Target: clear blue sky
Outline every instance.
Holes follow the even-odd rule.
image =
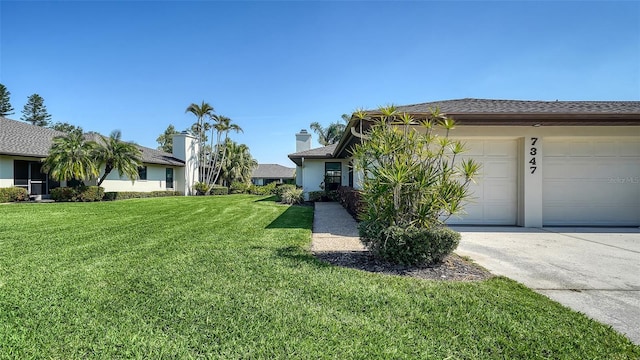
[[[120,1],[0,2],[0,80],[9,90],[16,113],[11,117],[17,120],[29,94],[40,93],[54,121],[67,122],[105,134],[120,128],[124,138],[155,149],[156,139],[170,123],[180,130],[188,128],[196,119],[183,111],[192,102],[208,101],[220,115],[229,116],[246,131],[232,136],[234,140],[247,144],[260,163],[276,163],[294,167],[285,155],[295,151],[294,133],[316,121],[325,125],[358,108],[372,108],[391,103],[401,105],[466,97],[535,100],[640,100],[640,2],[605,1],[533,2],[400,2],[357,1],[307,2]]]

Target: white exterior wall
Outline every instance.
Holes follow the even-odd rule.
[[[183,192],[185,196],[188,195],[194,195],[193,185],[199,180],[199,162],[198,155],[200,150],[195,137],[185,133],[173,135],[173,155],[179,159],[185,161],[185,166],[177,169],[174,173],[174,180],[176,184],[175,190]]]
[[[166,188],[166,168],[171,167],[169,166],[152,164],[144,164],[147,168],[147,180],[139,180],[139,179],[132,183],[126,176],[119,177],[117,170],[112,171],[107,177],[101,185],[105,190],[105,192],[114,191],[127,191],[146,192],[172,190],[179,191],[176,187],[176,168],[174,168],[174,188]]]
[[[301,178],[301,182],[305,198],[308,199],[308,193],[314,191],[322,191],[320,184],[324,181],[325,169],[325,162],[340,162],[341,164],[342,175],[341,184],[344,185],[348,185],[348,159],[305,159],[303,165],[302,171],[304,174]]]
[[[0,155],[0,188],[12,187],[14,180],[13,167],[14,169],[13,162],[14,158],[12,157],[4,156]]]

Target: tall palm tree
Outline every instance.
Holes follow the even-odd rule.
[[[84,180],[98,177],[99,173],[99,168],[95,160],[96,150],[98,146],[95,142],[86,140],[81,132],[72,132],[62,136],[58,136],[53,139],[53,143],[48,155],[43,161],[43,170],[49,173],[52,178],[59,181],[79,180],[82,184]]]
[[[257,165],[257,161],[251,155],[248,146],[244,144],[238,144],[230,139],[226,139],[224,146],[222,150],[225,154],[224,159],[221,163],[220,169],[221,171],[219,179],[221,184],[228,186],[235,181],[246,183],[250,181],[253,171]]]
[[[196,116],[197,122],[193,124],[191,128],[198,138],[198,143],[200,147],[201,153],[201,161],[204,157],[203,149],[206,142],[206,133],[210,128],[211,124],[206,121],[206,119],[211,119],[215,111],[213,107],[208,103],[203,100],[201,104],[192,103],[186,108],[185,113],[189,112]]]
[[[214,115],[213,119],[215,123],[212,128],[212,139],[213,137],[213,131],[216,130],[216,148],[223,150],[229,139],[228,135],[231,130],[237,133],[244,131],[238,124],[233,124],[231,119],[222,115]],[[223,162],[226,155],[226,151],[216,151],[211,166],[209,167],[210,171],[207,178],[207,183],[213,184],[216,183],[220,175],[221,166],[217,166],[219,154],[221,154],[220,162]],[[214,178],[213,170],[217,167],[217,171]],[[222,138],[224,134],[224,141]],[[213,143],[211,147],[213,148]]]
[[[97,184],[99,187],[109,174],[114,170],[118,171],[120,177],[126,175],[132,182],[136,180],[138,176],[138,169],[142,164],[141,151],[135,144],[128,142],[121,141],[121,132],[118,130],[114,130],[107,139],[107,137],[101,136],[102,143],[98,149],[97,156],[98,163],[105,166],[104,174],[98,180]]]

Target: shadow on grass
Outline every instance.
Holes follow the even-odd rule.
[[[311,207],[294,205],[290,207],[268,225],[264,228],[269,229],[306,229],[311,230],[313,215],[313,211]]]
[[[272,195],[270,196],[265,198],[254,200],[254,202],[275,202],[279,199],[275,196],[277,195]]]
[[[312,253],[303,249],[298,246],[290,246],[276,249],[275,254],[276,256],[291,260],[296,264],[302,263],[306,263],[310,265],[315,266],[319,268],[326,268],[331,266],[330,263],[318,260]]]

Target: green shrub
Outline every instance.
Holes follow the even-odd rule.
[[[277,183],[273,182],[263,186],[251,185],[250,190],[249,190],[251,194],[258,195],[273,195],[275,192],[276,187]]]
[[[303,196],[303,190],[299,189],[294,186],[289,188],[281,194],[280,198],[282,203],[287,204],[293,205],[294,204],[299,204],[303,202],[304,201]]]
[[[181,196],[184,194],[179,191],[153,191],[151,192],[105,192],[103,199],[108,201],[117,200],[121,200],[135,198],[153,198],[158,197],[177,196]]]
[[[282,195],[286,192],[293,189],[296,189],[296,186],[291,184],[283,184],[281,185],[276,187],[274,191],[274,194],[280,199],[282,199]]]
[[[196,195],[205,195],[209,193],[210,187],[209,185],[203,182],[196,182],[194,185],[194,190],[196,190]]]
[[[228,195],[229,193],[229,188],[219,185],[213,185],[210,190],[209,193],[212,195]]]
[[[0,188],[0,203],[8,202],[12,202],[23,201],[28,199],[28,193],[26,189],[18,187],[11,187],[7,188]]]
[[[373,254],[382,259],[395,263],[410,265],[426,265],[440,262],[458,246],[461,237],[459,233],[446,227],[424,228],[391,226],[386,228],[375,222],[365,221],[359,225],[361,240]]]
[[[337,199],[353,217],[358,221],[366,211],[364,201],[362,201],[360,191],[348,186],[340,186],[337,191]]]
[[[86,202],[101,201],[105,195],[104,188],[96,186],[81,186],[79,187],[63,187],[55,188],[51,190],[51,198],[58,202]]]
[[[324,197],[324,191],[312,191],[308,193],[308,200],[312,202],[320,201],[322,197],[323,195]]]
[[[249,193],[249,191],[251,187],[251,183],[240,182],[238,181],[233,181],[229,189],[230,194],[236,194]]]

